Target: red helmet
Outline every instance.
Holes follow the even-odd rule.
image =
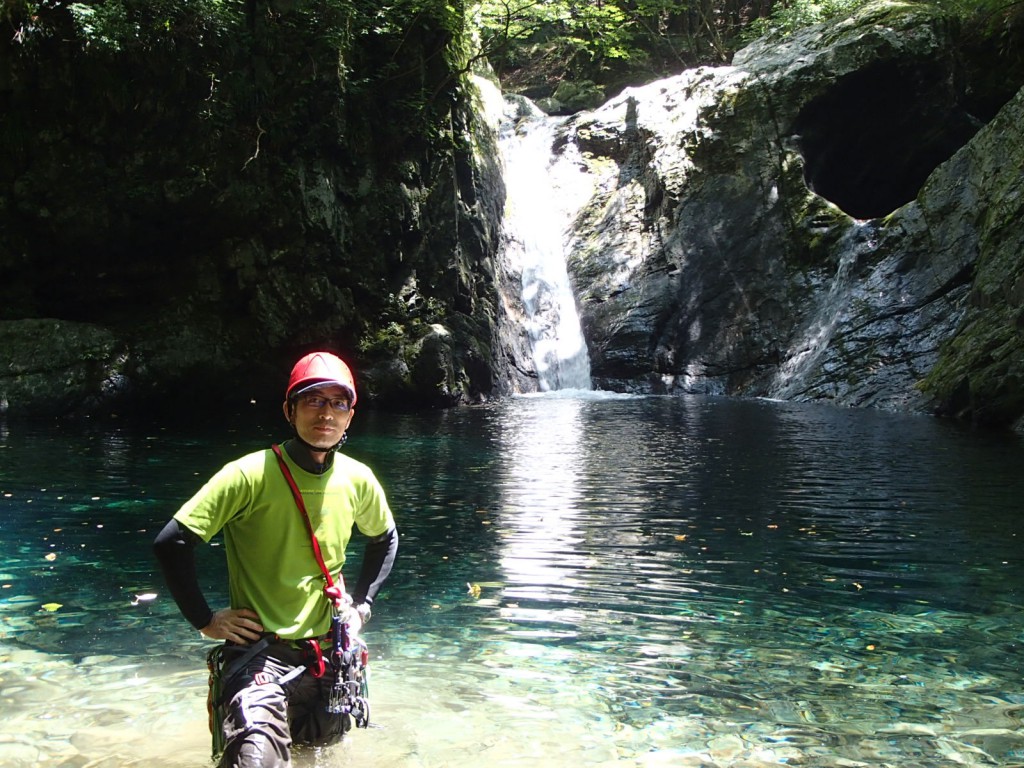
[[[356,391],[352,372],[342,360],[333,354],[326,352],[313,352],[301,358],[292,369],[286,392],[286,401],[312,388],[328,385],[337,385],[348,391],[352,407],[356,402]]]

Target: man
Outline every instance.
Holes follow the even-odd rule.
[[[223,750],[220,765],[226,768],[289,767],[292,743],[329,744],[339,740],[352,722],[347,715],[327,711],[336,672],[326,660],[336,659],[331,634],[343,622],[352,636],[370,619],[372,602],[393,566],[399,537],[382,488],[368,467],[336,451],[345,441],[357,398],[353,376],[347,365],[332,353],[316,352],[299,359],[291,372],[282,409],[295,434],[281,446],[252,453],[224,466],[174,516],[155,539],[154,548],[170,590],[184,617],[206,637],[223,641],[222,691],[211,691],[215,753]],[[209,606],[198,583],[193,550],[200,541],[206,542],[223,530],[227,558],[230,606],[214,611]],[[349,598],[340,574],[354,524],[368,539],[359,578]]]

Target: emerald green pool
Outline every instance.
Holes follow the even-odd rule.
[[[1024,639],[1024,444],[1016,437],[975,432],[929,418],[776,402],[571,394],[508,399],[488,406],[411,415],[358,412],[346,451],[372,465],[385,485],[402,534],[400,556],[366,635],[372,654],[371,698],[376,726],[331,749],[300,754],[295,766],[514,768],[561,766],[1005,766],[1024,765],[1022,650]],[[207,765],[205,641],[180,618],[157,573],[149,545],[162,523],[224,461],[288,435],[282,421],[234,417],[223,424],[126,426],[9,422],[0,425],[0,766],[169,768]],[[222,550],[214,545],[201,554],[202,579],[214,604],[224,601]]]

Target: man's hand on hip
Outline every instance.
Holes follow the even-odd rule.
[[[203,635],[214,640],[224,640],[242,645],[246,645],[259,639],[263,630],[257,614],[249,609],[223,609],[214,613],[213,617],[208,625],[200,630]]]

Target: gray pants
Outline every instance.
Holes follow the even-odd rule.
[[[308,671],[282,685],[277,681],[296,667],[305,665],[302,651],[284,643],[274,643],[253,657],[236,673],[231,661],[246,650],[243,646],[225,648],[225,668],[231,671],[231,677],[225,681],[222,694],[224,749],[219,765],[223,768],[290,768],[292,744],[328,745],[337,742],[351,726],[349,715],[333,715],[325,712],[334,677],[329,665],[323,677],[317,679]]]

